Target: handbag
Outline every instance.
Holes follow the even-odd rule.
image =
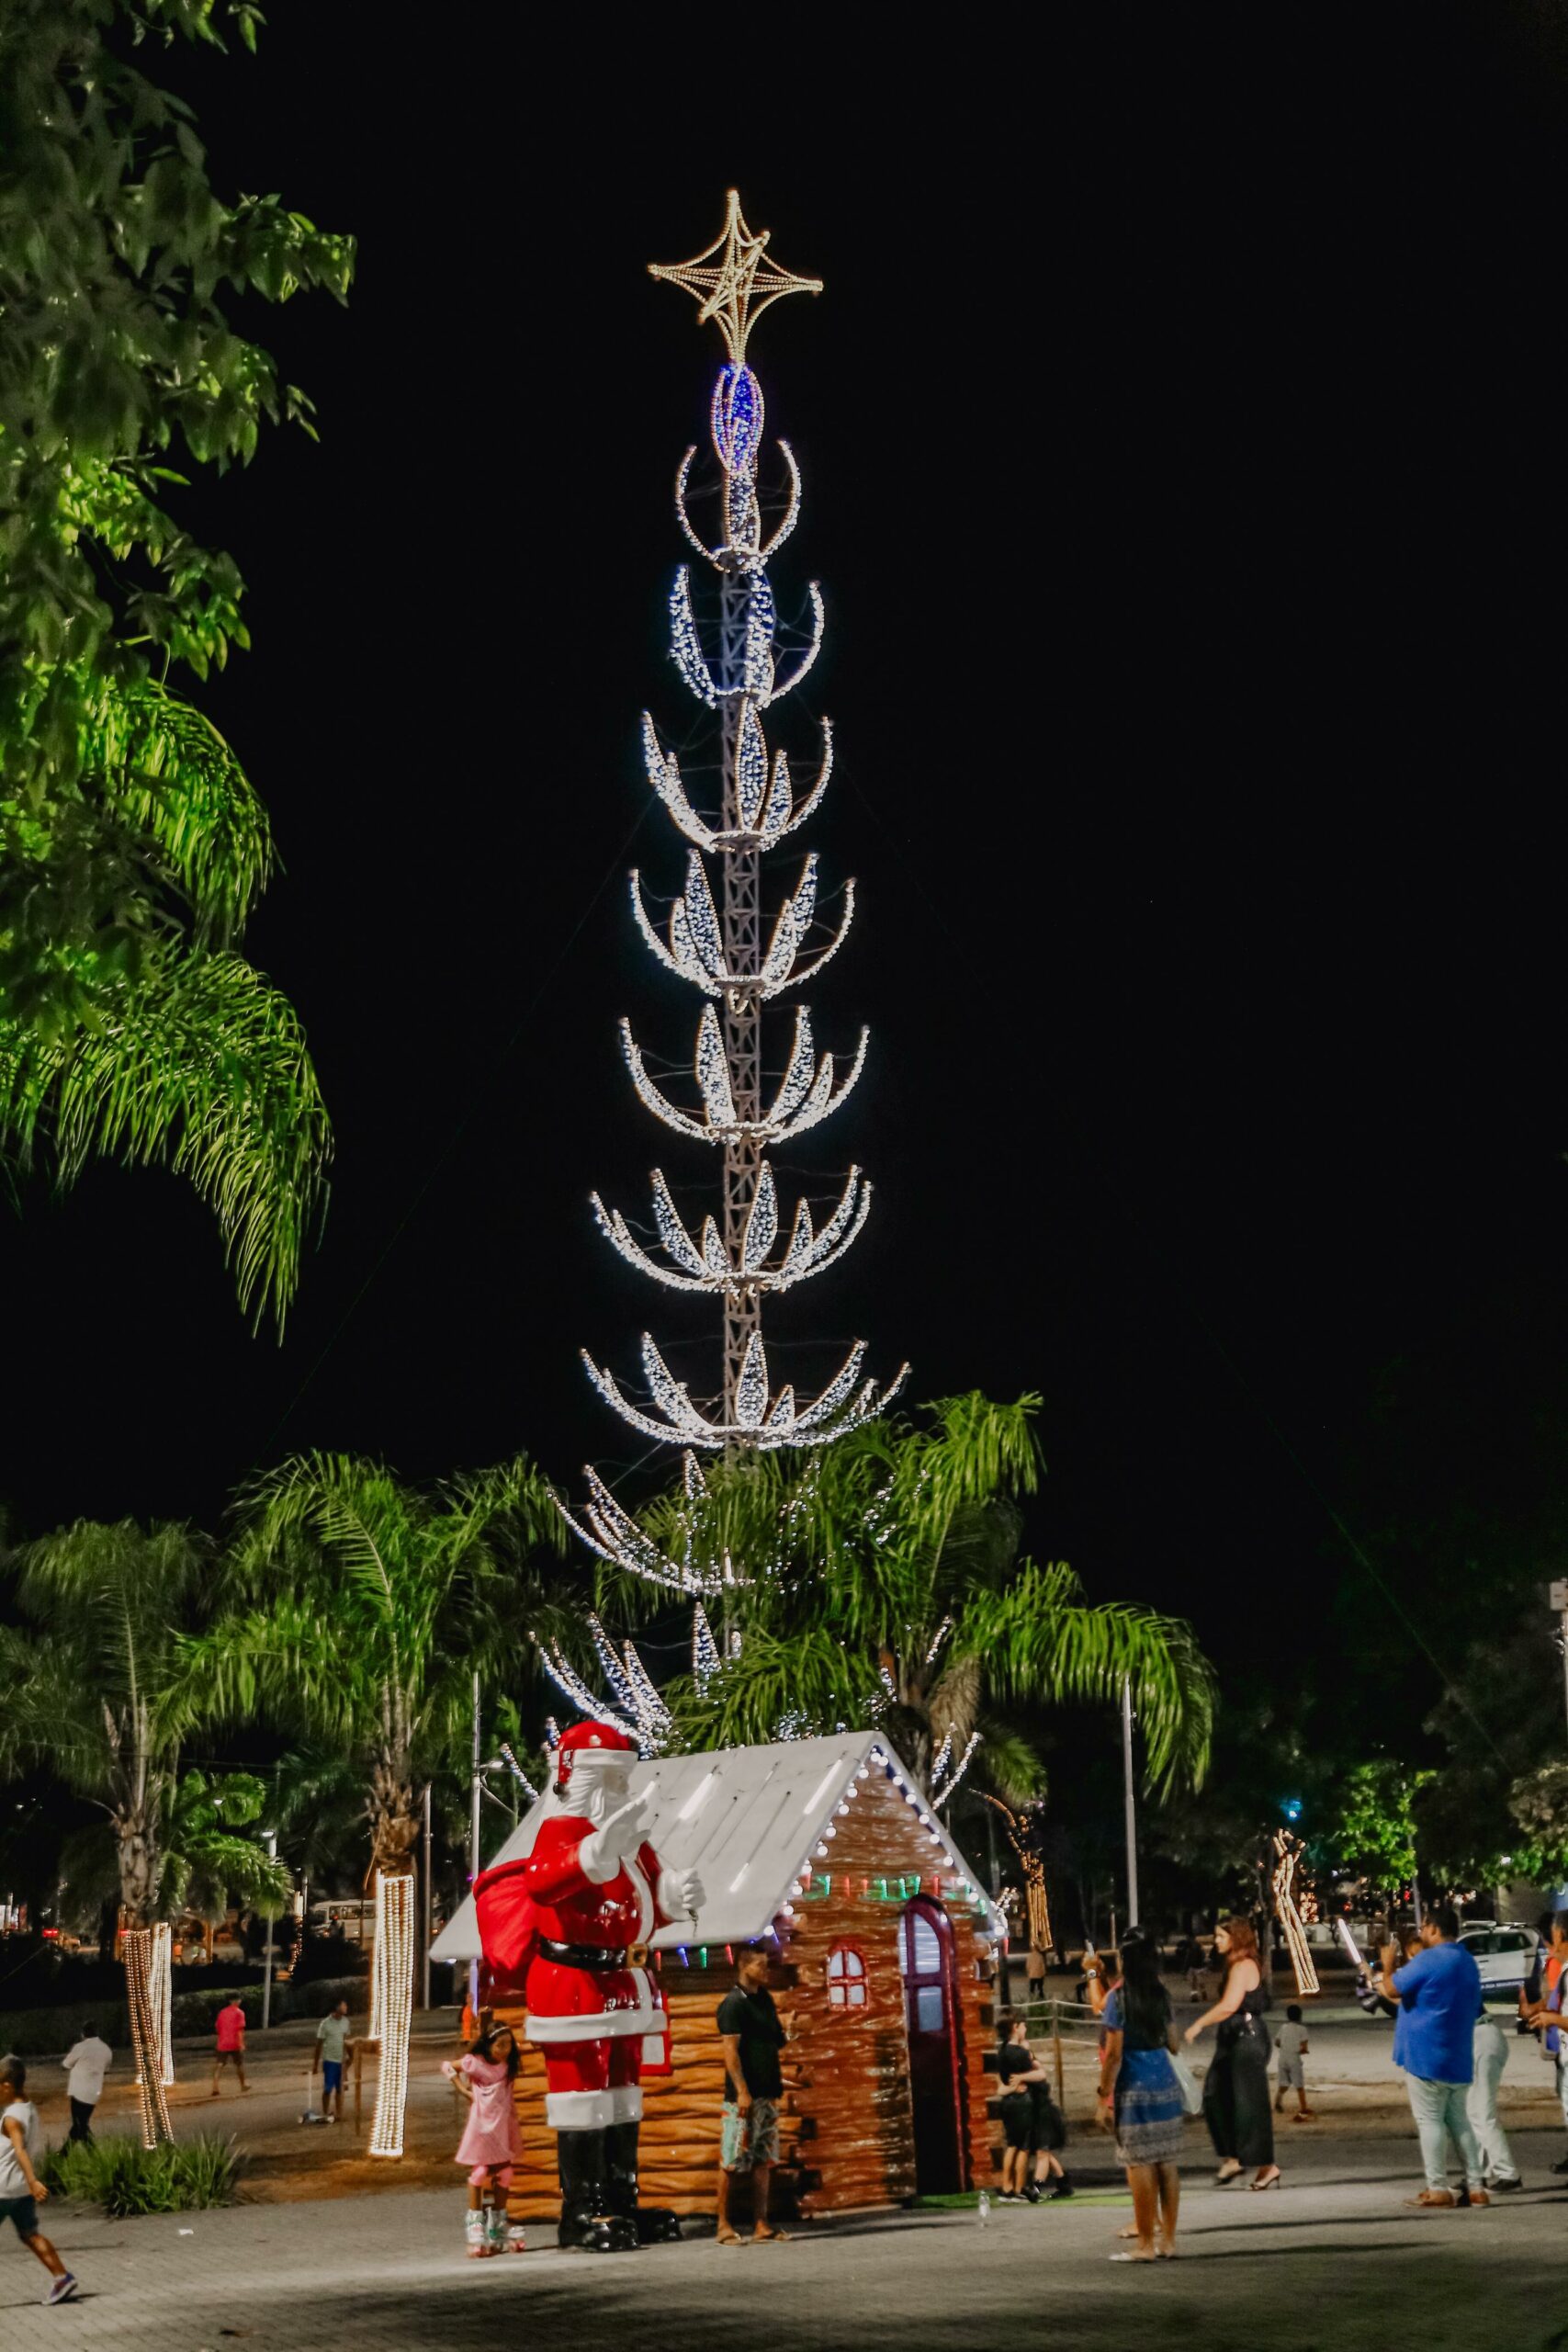
[[[1202,2084],[1184,2057],[1177,2052],[1167,2052],[1179,2090],[1184,2114],[1194,2117],[1201,2111],[1203,2103]]]

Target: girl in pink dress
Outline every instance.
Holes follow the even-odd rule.
[[[469,2256],[479,2257],[506,2251],[524,2253],[526,2245],[521,2225],[507,2222],[506,2194],[513,2182],[513,2165],[522,2152],[513,2087],[520,2065],[520,2049],[509,2027],[496,2026],[479,2033],[460,2063],[444,2062],[442,2071],[468,2101],[470,2109],[454,2160],[469,2167],[467,2235]]]

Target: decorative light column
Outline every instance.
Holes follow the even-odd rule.
[[[143,2145],[148,2149],[174,2138],[164,2087],[164,2060],[152,1987],[153,1939],[151,1928],[132,1925],[122,1932],[122,1956],[126,1977],[128,2005],[138,2086]]]
[[[846,884],[838,927],[818,937],[817,855],[809,854],[766,928],[761,862],[814,813],[829,782],[833,737],[825,720],[816,778],[798,793],[783,747],[770,751],[762,721],[808,672],[823,640],[824,611],[817,583],[809,583],[810,637],[785,676],[778,673],[775,606],[766,565],[796,525],[800,500],[799,469],[784,441],[784,514],[765,536],[759,483],[764,413],[762,390],[746,360],[747,338],[761,311],[785,294],[819,292],[821,282],[787,272],[767,254],[768,232],[750,232],[731,190],[723,233],[689,263],[652,266],[652,275],[685,288],[724,336],[728,357],[713,389],[708,424],[718,470],[719,525],[711,545],[690,519],[693,445],[677,470],[676,515],[690,548],[716,576],[716,609],[700,621],[689,566],[679,570],[670,601],[672,658],[688,691],[716,720],[717,808],[700,813],[649,716],[642,720],[648,779],[689,846],[684,888],[659,929],[633,872],[632,912],[652,954],[706,999],[697,1024],[694,1107],[682,1109],[654,1082],[628,1023],[623,1023],[623,1047],[638,1098],[674,1134],[717,1148],[721,1165],[719,1208],[694,1233],[681,1217],[662,1170],[651,1175],[657,1256],[594,1194],[600,1227],[628,1263],[667,1287],[716,1296],[722,1313],[722,1387],[716,1401],[695,1402],[646,1333],[641,1352],[649,1405],[630,1401],[612,1374],[583,1356],[599,1393],[643,1435],[703,1451],[822,1444],[880,1411],[903,1385],[903,1371],[885,1392],[863,1375],[863,1341],[813,1401],[800,1405],[791,1384],[773,1389],[761,1332],[762,1301],[832,1266],[855,1239],[869,1210],[872,1187],[856,1167],[820,1225],[803,1198],[785,1233],[770,1149],[805,1134],[844,1102],[863,1068],[867,1033],[848,1059],[817,1050],[808,1010],[797,1005],[780,1068],[770,1080],[764,1056],[762,1006],[816,975],[841,944],[853,912],[853,884]],[[725,1581],[659,1555],[592,1472],[583,1540],[616,1564],[691,1593],[719,1590]],[[688,1489],[701,1491],[701,1474],[688,1455]]]
[[[415,1878],[411,1871],[394,1876],[378,1871],[376,1937],[372,1958],[371,2035],[379,2044],[376,2106],[368,2153],[373,2157],[399,2158],[402,2155],[416,1940]]]

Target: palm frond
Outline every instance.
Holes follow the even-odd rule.
[[[807,1731],[831,1732],[840,1722],[853,1725],[868,1721],[879,1690],[871,1664],[849,1652],[825,1628],[781,1639],[755,1627],[748,1634],[741,1657],[728,1663],[710,1683],[705,1697],[699,1697],[686,1677],[670,1684],[663,1693],[684,1745],[701,1749],[772,1742],[784,1735],[784,1726],[791,1723]]]
[[[186,950],[170,941],[145,954],[134,973],[105,991],[98,1023],[61,1042],[0,1020],[0,1137],[25,1166],[40,1139],[51,1143],[59,1181],[69,1185],[96,1155],[168,1168],[187,1179],[217,1216],[242,1307],[282,1321],[296,1287],[302,1250],[323,1208],[331,1129],[300,1025],[288,1000],[237,955]]]
[[[1214,1677],[1188,1623],[1129,1603],[1089,1605],[1066,1563],[1025,1564],[1004,1592],[976,1594],[953,1636],[954,1653],[984,1657],[988,1684],[997,1690],[1049,1702],[1090,1700],[1114,1703],[1130,1679],[1152,1780],[1164,1791],[1184,1779],[1199,1783],[1206,1771],[1213,1732]]]
[[[96,779],[109,808],[146,842],[163,870],[188,901],[203,930],[223,944],[238,932],[274,869],[274,850],[266,811],[229,744],[201,713],[151,680],[99,679],[85,711],[82,742],[83,786],[89,791]]]

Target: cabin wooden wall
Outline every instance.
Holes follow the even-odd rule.
[[[734,1967],[719,1954],[719,1965],[683,1967],[675,1953],[660,1954],[659,1973],[671,2007],[672,2074],[644,2078],[644,2117],[639,2143],[640,2185],[643,2202],[664,2206],[683,2216],[713,2213],[723,2103],[723,2049],[716,2024],[717,2006],[735,1983]],[[508,2210],[515,2219],[554,2219],[560,2209],[555,2134],[545,2120],[546,2073],[542,2053],[525,2042],[515,2094],[524,2149]],[[780,2118],[781,2163],[792,2167],[802,2125],[791,2098],[801,2070],[792,2049],[784,2053],[785,2097]],[[774,1967],[772,1984],[787,2030],[792,2030],[793,1972],[787,1962]],[[792,2170],[775,2178],[775,2199],[782,2212],[791,2204]],[[496,2007],[496,2019],[511,2024],[522,2039],[522,2005]]]
[[[837,1818],[827,1857],[814,1857],[814,1870],[828,1876],[829,1893],[796,1902],[787,1951],[796,1973],[795,2043],[804,2079],[795,2098],[803,2122],[801,2210],[807,2214],[902,2202],[916,2194],[914,2131],[898,1942],[904,1904],[866,1891],[863,1882],[904,1874],[922,1877],[922,1893],[936,1894],[932,1848],[911,1810],[880,1773],[862,1782],[848,1813]],[[956,1976],[960,2140],[970,2185],[989,2179],[990,2163],[985,2054],[990,2040],[990,1973],[968,1905],[943,1901],[953,1932]],[[827,1962],[834,1943],[852,1944],[865,1963],[867,2000],[863,2008],[833,2008],[828,1997]],[[945,1884],[952,1873],[943,1860],[940,1875]]]
[[[808,2215],[905,2201],[916,2193],[914,2139],[898,1936],[903,1903],[866,1893],[863,1881],[920,1874],[924,1892],[936,1894],[932,1848],[911,1810],[878,1771],[863,1781],[813,1869],[829,1880],[829,1894],[796,1900],[793,1917],[776,1921],[784,1941],[770,1981],[791,2042],[784,2054],[780,2171],[774,2180],[774,2210]],[[660,1955],[660,1975],[671,2012],[673,2074],[646,2079],[640,2154],[642,2199],[686,2216],[713,2213],[721,2128],[723,2063],[716,2010],[734,1982],[733,1964],[711,1947],[706,1968],[682,1965],[675,1953]],[[972,2186],[989,2181],[992,2167],[985,2056],[991,2043],[991,1963],[968,1905],[947,1901],[956,1962],[961,2132]],[[541,2053],[525,2042],[515,2092],[525,2150],[509,2208],[515,2219],[554,2219],[560,2205],[554,2134],[545,2120],[545,2068]],[[868,2000],[862,2008],[834,2008],[828,1999],[826,1968],[829,1949],[839,1939],[852,1943],[865,1962]],[[494,2011],[522,2036],[523,2010],[519,2005]]]

